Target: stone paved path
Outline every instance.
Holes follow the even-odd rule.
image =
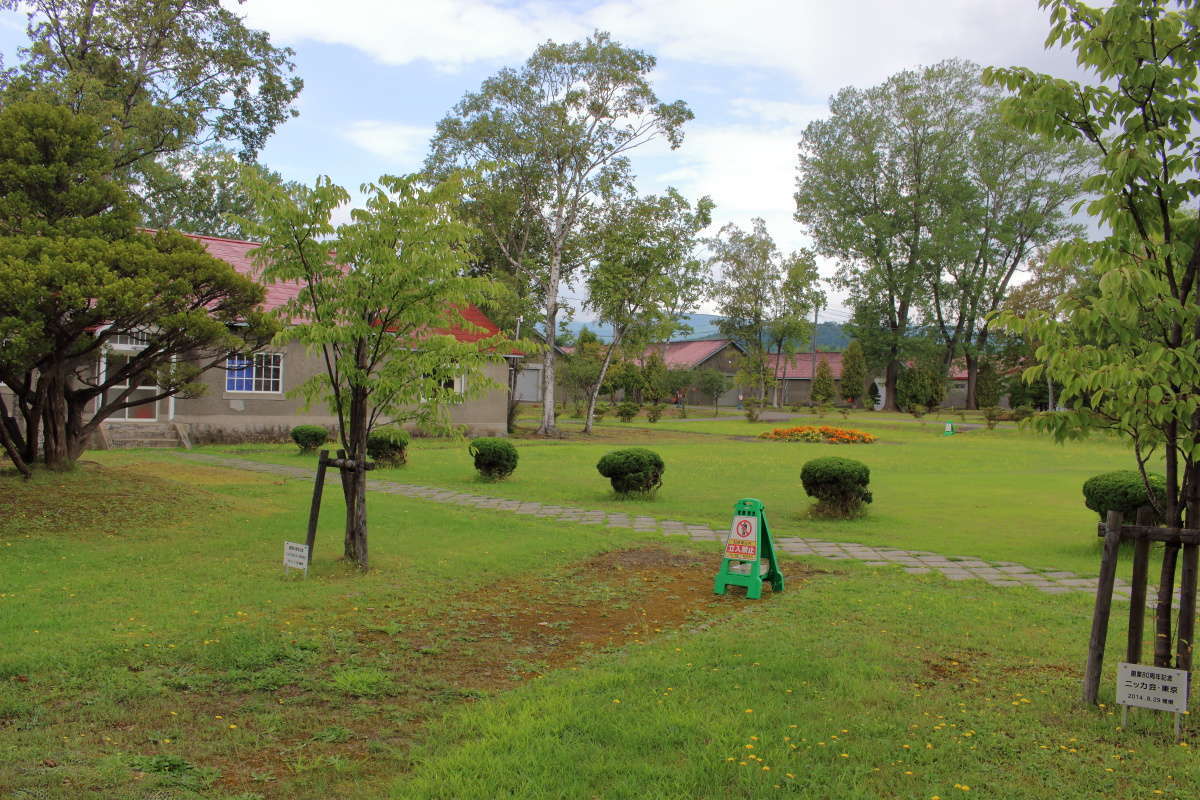
[[[1083,577],[1067,571],[1039,570],[1013,562],[995,561],[847,542],[831,542],[782,535],[774,540],[779,549],[790,554],[816,556],[834,560],[856,560],[871,566],[898,565],[910,574],[939,573],[951,580],[981,579],[994,586],[1006,587],[1029,586],[1048,593],[1095,592],[1097,579]],[[614,511],[595,510],[465,493],[441,488],[373,479],[367,479],[368,490],[397,494],[466,507],[498,510],[565,521],[583,525],[600,525],[688,537],[697,541],[723,541],[727,531],[704,525]],[[187,453],[179,457],[226,467],[311,480],[315,473],[310,469],[207,454]],[[1128,601],[1130,585],[1118,577],[1113,597]],[[1155,587],[1148,587],[1148,606],[1156,596]]]

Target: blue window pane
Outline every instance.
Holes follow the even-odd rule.
[[[226,391],[251,391],[253,387],[253,366],[251,361],[245,357],[235,356],[227,359],[226,386]]]

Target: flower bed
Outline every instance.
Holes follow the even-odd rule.
[[[868,444],[876,441],[877,437],[871,434],[851,429],[845,429],[828,426],[797,426],[786,428],[778,428],[759,434],[759,438],[777,441],[824,443],[836,444]]]

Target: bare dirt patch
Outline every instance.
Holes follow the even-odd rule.
[[[353,632],[355,644],[350,663],[383,665],[393,679],[393,690],[383,697],[336,700],[297,688],[273,693],[286,702],[275,709],[287,715],[293,735],[279,745],[218,762],[226,791],[256,791],[267,797],[308,797],[290,778],[296,769],[295,754],[302,750],[309,758],[338,758],[357,765],[353,772],[359,786],[385,782],[406,766],[402,755],[420,732],[420,726],[455,705],[514,687],[549,670],[566,667],[605,649],[644,643],[664,633],[695,626],[746,607],[744,596],[712,594],[712,580],[718,565],[712,557],[664,547],[645,547],[604,553],[551,574],[530,574],[526,578],[501,582],[457,598],[449,591],[443,604],[422,618],[390,619],[381,613]],[[331,723],[345,728],[349,735],[345,742],[314,742],[314,733]],[[812,571],[796,563],[789,564],[788,580],[794,591]],[[332,673],[342,665],[335,658],[322,665]],[[396,758],[381,758],[377,750],[385,745]],[[770,602],[769,588],[762,602]]]

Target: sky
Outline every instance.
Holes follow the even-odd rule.
[[[717,204],[712,232],[729,221],[748,229],[753,217],[761,217],[784,252],[809,244],[792,215],[797,143],[806,124],[825,115],[829,96],[845,86],[869,87],[904,69],[956,57],[987,65],[1019,65],[1076,78],[1073,53],[1043,49],[1049,22],[1034,0],[633,0],[530,2],[515,0],[250,0],[240,4],[226,0],[252,27],[268,31],[274,44],[294,48],[297,72],[306,83],[297,105],[299,116],[280,127],[259,158],[288,179],[310,183],[321,174],[351,189],[384,174],[419,170],[434,126],[462,97],[504,66],[519,67],[540,42],[576,40],[602,29],[623,45],[643,50],[658,58],[652,84],[661,101],[685,100],[695,114],[677,151],[652,141],[632,159],[641,192],[658,192],[672,185],[692,200],[707,193]],[[0,51],[10,66],[23,39],[24,15],[0,11]],[[841,320],[849,316],[835,295],[823,319]],[[835,265],[825,261],[821,273],[831,275]]]

